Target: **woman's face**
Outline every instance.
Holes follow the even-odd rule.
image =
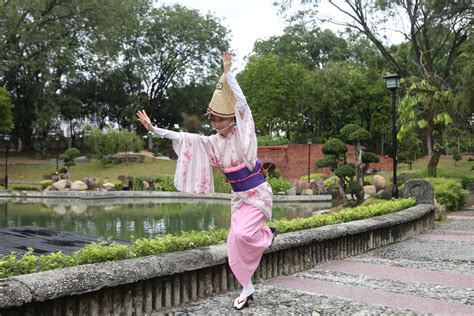
[[[213,115],[211,117],[211,124],[213,128],[214,129],[221,135],[225,137],[226,137],[231,130],[231,129],[234,125],[234,118],[226,118]]]

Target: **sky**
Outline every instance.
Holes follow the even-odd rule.
[[[186,7],[199,10],[201,14],[206,15],[209,11],[215,16],[221,19],[221,23],[230,30],[231,36],[231,50],[234,56],[233,69],[242,70],[245,65],[244,57],[250,54],[253,48],[254,42],[258,39],[268,39],[269,37],[283,34],[285,23],[284,18],[278,15],[278,8],[273,5],[274,0],[160,0],[157,4],[175,4],[177,3]]]
[[[215,16],[221,19],[221,23],[230,30],[231,40],[231,45],[230,49],[234,56],[233,70],[240,71],[245,67],[245,57],[251,53],[255,41],[259,39],[267,39],[272,36],[277,36],[282,35],[286,24],[284,17],[279,14],[279,7],[272,5],[276,0],[156,0],[157,5],[168,4],[166,5],[179,4],[189,8],[196,9],[203,15],[210,12]],[[322,3],[319,8],[319,13],[326,17],[332,17],[339,21],[344,21],[348,18],[340,13],[331,6],[327,4]],[[393,43],[400,43],[403,39],[399,33],[387,30],[388,40]],[[323,29],[329,28],[336,33],[344,28],[327,22],[319,26]],[[298,5],[299,1],[293,1],[293,8],[291,12],[295,12],[302,7]],[[404,26],[398,24],[391,29],[397,29]]]

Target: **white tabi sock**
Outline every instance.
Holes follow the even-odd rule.
[[[253,284],[251,280],[250,280],[247,286],[243,288],[242,292],[241,293],[239,299],[242,300],[246,299],[249,296],[255,292],[255,289]]]

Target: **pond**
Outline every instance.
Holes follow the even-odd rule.
[[[173,234],[181,231],[200,230],[205,230],[212,226],[219,228],[228,228],[230,224],[230,201],[224,201],[175,203],[177,201],[166,203],[156,203],[156,200],[127,202],[127,200],[119,201],[89,201],[85,202],[81,200],[67,202],[59,200],[39,203],[0,201],[0,228],[20,226],[34,226],[103,237],[110,237],[129,241],[133,238],[151,237],[164,234]],[[307,217],[319,211],[333,207],[331,202],[300,203],[278,203],[274,205],[273,214],[273,219]]]

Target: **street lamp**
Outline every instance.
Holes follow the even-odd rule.
[[[59,143],[60,137],[59,133],[55,133],[54,136],[56,148],[56,174],[58,174],[58,169],[59,153]]]
[[[4,134],[3,137],[6,150],[5,161],[5,176],[4,185],[5,189],[8,189],[8,157],[10,145],[10,135],[8,134]]]
[[[393,154],[393,176],[392,197],[394,198],[398,198],[397,173],[397,136],[396,113],[396,91],[400,86],[400,77],[396,74],[389,74],[384,77],[386,80],[388,90],[389,88],[392,92],[392,133],[393,151],[392,156]]]
[[[309,185],[310,181],[310,169],[311,163],[310,159],[311,155],[311,148],[312,140],[310,139],[307,140],[308,148],[308,178],[307,180]]]

